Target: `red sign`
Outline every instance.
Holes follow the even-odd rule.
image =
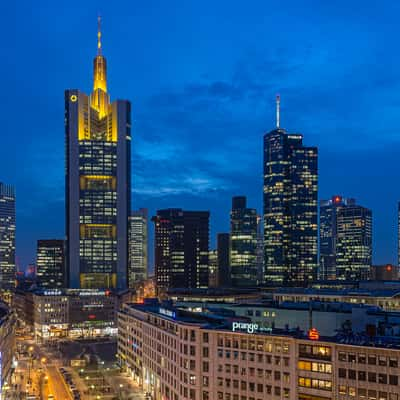
[[[318,330],[315,328],[311,328],[308,332],[308,338],[311,340],[319,340],[320,336]]]
[[[91,319],[91,320],[96,318],[97,317],[93,314],[88,315],[88,318]]]

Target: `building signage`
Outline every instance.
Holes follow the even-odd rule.
[[[311,328],[308,332],[308,338],[311,340],[319,340],[320,336],[318,330],[315,328]]]
[[[232,330],[233,332],[238,331],[247,331],[247,333],[252,333],[257,332],[259,328],[258,324],[252,323],[233,322],[232,325]]]
[[[176,317],[176,313],[173,311],[160,307],[159,309],[159,313],[161,314],[175,319]]]

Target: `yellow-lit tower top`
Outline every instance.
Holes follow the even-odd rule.
[[[99,112],[99,117],[102,118],[108,113],[108,108],[110,101],[109,96],[107,93],[107,86],[106,75],[107,71],[106,60],[102,54],[101,31],[101,18],[99,15],[98,18],[97,43],[97,54],[94,60],[94,65],[93,74],[94,78],[93,85],[93,91],[91,97],[91,106]]]

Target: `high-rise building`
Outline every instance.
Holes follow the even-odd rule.
[[[107,89],[106,70],[106,59],[102,54],[101,35],[99,28],[98,35],[97,55],[94,59],[94,78],[93,91],[89,96],[75,89],[65,91],[66,170],[66,256],[69,288],[114,288],[123,289],[127,287],[128,245],[128,218],[130,210],[131,170],[131,139],[130,102],[123,100],[117,100],[111,103]]]
[[[16,271],[15,262],[15,238],[16,228],[15,205],[15,193],[13,187],[0,182],[0,297],[8,301],[10,293],[15,289],[15,284],[16,280],[15,275]]]
[[[372,262],[372,211],[366,208],[358,205],[348,205],[337,210],[337,229],[336,262],[336,278],[343,280],[365,280],[369,278],[370,270]]]
[[[277,100],[277,128],[264,135],[264,244],[265,280],[267,284],[292,285],[304,285],[316,278],[317,267],[318,213],[318,155],[317,148],[304,146],[302,134],[290,134],[280,127],[280,100],[278,95]]]
[[[320,200],[320,213],[319,236],[320,261],[319,264],[319,278],[323,280],[336,280],[336,257],[337,235],[337,210],[342,207],[355,204],[355,200],[343,197],[335,194],[330,200]]]
[[[262,284],[264,281],[265,272],[264,271],[264,248],[263,225],[263,218],[259,215],[257,215],[257,248],[256,253],[257,275],[257,279],[259,284]]]
[[[128,270],[129,282],[129,287],[132,288],[138,283],[147,279],[148,265],[148,210],[143,208],[136,211],[132,211],[129,220],[129,266]]]
[[[212,288],[216,288],[219,286],[218,277],[218,249],[214,249],[209,251],[209,287]]]
[[[217,249],[218,263],[217,261],[218,267],[218,287],[231,287],[230,257],[230,233],[217,233]]]
[[[181,209],[165,209],[157,211],[157,215],[151,218],[155,225],[155,272],[157,285],[158,289],[179,288],[207,288],[209,276],[209,211],[185,211]]]
[[[248,286],[256,286],[257,284],[257,232],[257,210],[252,208],[247,208],[246,202],[246,197],[242,196],[238,196],[232,198],[232,208],[230,217],[231,233],[230,237],[231,241],[230,250],[231,282],[233,287]]]
[[[51,240],[38,240],[37,247],[36,274],[38,284],[43,287],[53,289],[65,287],[65,244],[64,240],[59,240],[53,239]]]

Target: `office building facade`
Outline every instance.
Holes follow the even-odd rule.
[[[302,335],[271,331],[265,332],[256,324],[242,318],[234,318],[185,312],[162,304],[137,305],[125,304],[118,315],[118,357],[121,366],[143,390],[150,393],[153,399],[227,400],[262,400],[277,399],[300,400],[362,399],[369,400],[400,400],[400,347],[396,345],[388,346],[362,345],[350,339],[343,344],[335,338],[321,338],[317,330]]]
[[[152,218],[155,229],[155,271],[157,286],[160,289],[177,288],[204,288],[208,287],[209,274],[209,211],[187,211],[180,209],[166,209],[157,211],[157,215]]]
[[[16,275],[15,254],[15,239],[16,227],[15,204],[15,192],[13,187],[0,182],[0,295],[3,299],[8,301],[9,295],[15,288]]]
[[[372,260],[372,211],[366,208],[358,205],[351,205],[337,209],[337,235],[336,258],[336,278],[340,280],[365,280],[369,279]]]
[[[111,103],[107,89],[106,70],[106,60],[102,53],[100,29],[98,35],[98,51],[94,61],[94,78],[93,91],[89,96],[78,90],[70,89],[65,92],[66,171],[66,253],[69,288],[126,288],[128,283],[127,269],[128,263],[128,219],[130,208],[131,135],[130,102],[123,100],[117,100]]]
[[[230,254],[231,256],[230,243],[230,233],[217,233],[217,253],[218,261],[217,259],[218,269],[218,287],[231,287],[231,261]]]
[[[38,284],[43,287],[56,289],[57,288],[62,288],[66,286],[65,277],[66,277],[65,270],[65,244],[64,240],[59,240],[54,239],[50,240],[38,240],[37,245],[36,276]]]
[[[15,336],[16,322],[15,313],[4,303],[0,302],[0,399],[7,398],[8,396],[7,389],[10,389],[11,385],[11,378],[12,378],[14,369],[13,362],[15,356],[16,344],[16,334]]]
[[[338,209],[346,206],[355,204],[355,199],[348,199],[338,195],[334,195],[330,200],[320,200],[320,214],[319,237],[320,260],[319,263],[319,278],[323,280],[336,280],[336,258],[337,236],[337,213]]]
[[[137,283],[147,279],[148,267],[148,210],[143,208],[136,211],[132,211],[129,220],[129,266],[128,270],[129,284],[129,288],[133,288]]]
[[[257,213],[255,209],[247,208],[247,204],[246,197],[242,196],[238,196],[232,198],[232,208],[230,216],[230,224],[231,228],[230,237],[230,249],[231,284],[235,287],[248,286],[256,286],[258,281],[257,249],[258,239],[258,232]]]
[[[305,285],[316,278],[317,271],[318,213],[318,155],[317,148],[304,146],[302,134],[289,134],[279,126],[279,97],[277,103],[277,128],[264,136],[264,251],[265,283],[280,285]]]

